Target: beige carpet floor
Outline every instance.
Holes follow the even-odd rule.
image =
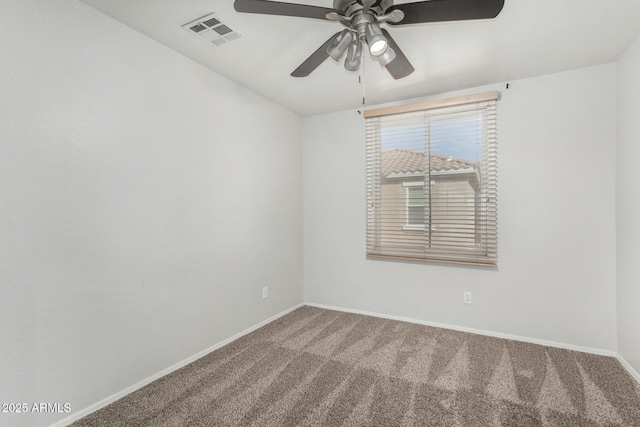
[[[606,357],[391,320],[304,306],[263,327],[152,383],[77,422],[77,426],[460,426],[640,426],[640,387],[615,358]]]

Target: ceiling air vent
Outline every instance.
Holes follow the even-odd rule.
[[[213,13],[183,25],[182,27],[189,32],[193,34],[207,43],[212,45],[219,46],[228,42],[241,38],[242,36],[239,32],[233,29],[228,25],[224,23],[220,17],[214,13]]]

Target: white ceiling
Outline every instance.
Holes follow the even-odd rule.
[[[367,105],[371,105],[418,97],[615,61],[640,33],[640,0],[507,0],[501,13],[495,20],[458,22],[386,27],[417,71],[405,79],[395,80],[375,61],[368,58],[365,62],[364,87]],[[233,0],[81,0],[87,4],[222,75],[303,116],[358,107],[362,105],[363,86],[358,83],[358,74],[349,72],[330,58],[306,78],[291,78],[290,73],[332,35],[343,27],[334,22],[302,18],[237,13],[233,7]],[[243,34],[243,38],[218,47],[208,45],[183,29],[181,25],[213,12],[233,28]],[[332,8],[332,0],[288,0],[295,2]]]

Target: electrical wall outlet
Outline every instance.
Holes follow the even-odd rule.
[[[472,293],[470,292],[464,292],[464,303],[467,304],[472,304]]]
[[[262,295],[263,299],[268,297],[268,286],[267,288],[266,286],[262,288]]]

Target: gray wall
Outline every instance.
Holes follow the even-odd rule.
[[[535,339],[555,342],[612,353],[616,351],[615,210],[616,66],[610,64],[512,82],[508,90],[501,84],[442,96],[501,90],[502,98],[498,103],[498,201],[499,267],[495,269],[374,260],[365,258],[365,160],[364,120],[355,110],[304,118],[304,267],[305,301]],[[473,292],[473,305],[463,304],[463,291]]]
[[[81,410],[302,301],[301,118],[226,80],[75,0],[3,0],[0,10],[0,212],[0,402],[69,402],[73,411]],[[0,425],[47,425],[70,414],[0,415]],[[270,286],[269,298],[262,300],[261,287]]]
[[[618,126],[616,168],[616,214],[617,236],[617,291],[618,353],[640,374],[640,310],[638,306],[640,302],[640,187],[639,183],[640,137],[640,37],[618,61],[617,74],[618,78],[617,105]]]

